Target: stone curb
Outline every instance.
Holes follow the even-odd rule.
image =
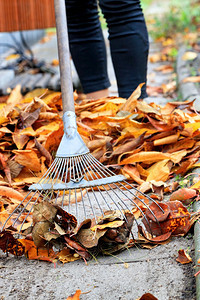
[[[178,52],[176,68],[177,72],[178,84],[178,88],[183,98],[183,100],[192,100],[196,99],[194,103],[194,106],[197,111],[200,111],[200,95],[194,83],[190,82],[184,83],[183,80],[185,78],[191,76],[189,69],[187,65],[187,62],[182,59],[183,54],[187,51],[186,47],[182,46],[179,50]],[[198,264],[198,260],[200,260],[200,223],[198,222],[197,221],[194,227],[194,236],[195,258],[195,265],[197,266]],[[200,300],[200,274],[196,276],[196,300]],[[199,201],[194,204],[194,211],[197,211],[196,212],[200,210],[200,203]],[[200,272],[200,266],[195,268],[195,272],[196,274],[199,270]],[[194,171],[200,175],[200,168],[198,168]]]
[[[200,111],[200,95],[194,83],[192,82],[183,82],[183,79],[188,77],[191,76],[190,71],[188,67],[187,62],[182,59],[183,54],[187,51],[188,51],[185,46],[183,46],[179,49],[178,53],[176,67],[178,84],[178,88],[182,96],[183,100],[192,100],[196,99],[194,105],[195,103],[195,109],[198,111]]]

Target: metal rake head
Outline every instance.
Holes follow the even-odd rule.
[[[151,221],[145,215],[144,210],[148,209],[152,215],[155,222],[159,223],[154,213],[149,206],[150,203],[154,202],[158,209],[163,212],[162,208],[151,198],[140,191],[127,181],[123,175],[116,175],[89,153],[83,155],[61,158],[63,157],[57,157],[38,183],[30,186],[28,194],[14,210],[4,224],[2,230],[11,225],[16,228],[20,232],[25,228],[25,224],[29,221],[34,207],[37,203],[45,200],[60,206],[77,218],[78,223],[88,218],[93,219],[95,223],[98,223],[99,217],[104,215],[106,211],[120,211],[122,217],[126,219],[125,213],[129,212],[133,214],[136,210],[144,218],[145,222],[149,228],[149,232],[151,232]]]

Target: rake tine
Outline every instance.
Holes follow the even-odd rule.
[[[127,197],[128,197],[131,202],[140,210],[143,216],[149,225],[149,221],[148,220],[142,211],[139,207],[134,201],[135,200],[133,200],[126,195],[125,194],[123,191],[124,190],[120,190],[122,193],[123,194]],[[148,208],[154,217],[156,221],[156,222],[160,228],[162,234],[162,230],[158,221],[153,211],[148,207]],[[132,194],[140,201],[146,206],[147,206],[145,202],[133,193],[127,189],[131,194]],[[120,185],[124,185],[122,184],[120,183]],[[114,184],[115,186],[117,185],[115,184]],[[124,188],[126,188],[125,185]],[[150,226],[149,227],[150,229]]]
[[[135,190],[148,199],[156,204],[164,214],[164,211],[160,205],[159,207],[159,204],[153,199],[149,196],[140,191],[132,185],[126,181],[124,181],[126,184],[130,186]],[[125,186],[123,187],[128,190]],[[131,190],[130,193],[132,193]]]
[[[13,215],[22,204],[32,192],[31,190],[20,203],[15,209],[14,211],[13,209],[13,211],[5,221],[3,226],[1,230],[2,231],[3,231],[8,221]],[[34,196],[36,193],[35,191]]]
[[[83,206],[85,218],[87,218],[87,215],[85,207],[84,199],[82,191],[82,189],[80,189],[81,193],[81,195]]]

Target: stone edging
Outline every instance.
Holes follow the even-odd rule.
[[[187,65],[187,61],[184,61],[182,58],[183,54],[187,51],[188,51],[185,46],[183,46],[179,49],[178,53],[176,65],[177,76],[178,84],[178,88],[182,96],[183,101],[186,100],[192,100],[196,99],[195,102],[195,109],[198,111],[200,111],[200,95],[194,83],[192,82],[183,82],[183,79],[188,77],[191,76],[189,69]]]
[[[188,77],[191,76],[186,60],[185,62],[182,58],[183,55],[187,50],[185,46],[183,46],[179,49],[178,53],[176,67],[178,84],[178,88],[182,96],[183,100],[192,100],[196,99],[194,103],[194,106],[197,111],[200,111],[200,95],[194,83],[192,82],[183,82],[183,79]],[[194,227],[194,235],[195,257],[195,265],[198,265],[198,260],[200,260],[200,223],[197,221]],[[200,274],[196,276],[196,300],[200,300]],[[199,201],[194,204],[194,211],[199,211],[200,209],[200,203]],[[195,169],[195,173],[198,173],[200,176],[200,168]],[[196,274],[199,270],[200,272],[200,267],[196,267],[195,272]]]

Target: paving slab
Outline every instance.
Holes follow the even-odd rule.
[[[78,261],[63,265],[60,263],[55,266],[45,262],[33,261],[29,261],[24,258],[1,258],[0,261],[1,274],[0,279],[1,290],[0,295],[4,299],[18,299],[22,300],[29,299],[31,300],[36,299],[42,300],[51,299],[65,299],[79,288],[83,293],[80,299],[86,300],[100,300],[105,299],[114,300],[118,299],[129,300],[135,300],[145,293],[149,292],[156,296],[159,300],[175,300],[186,299],[190,300],[194,299],[194,288],[190,269],[187,265],[183,266],[176,262],[177,252],[181,245],[183,248],[192,247],[192,239],[180,238],[179,240],[175,239],[167,245],[159,246],[151,250],[133,248],[111,257],[103,257],[96,260],[89,261],[87,266],[83,261]]]

